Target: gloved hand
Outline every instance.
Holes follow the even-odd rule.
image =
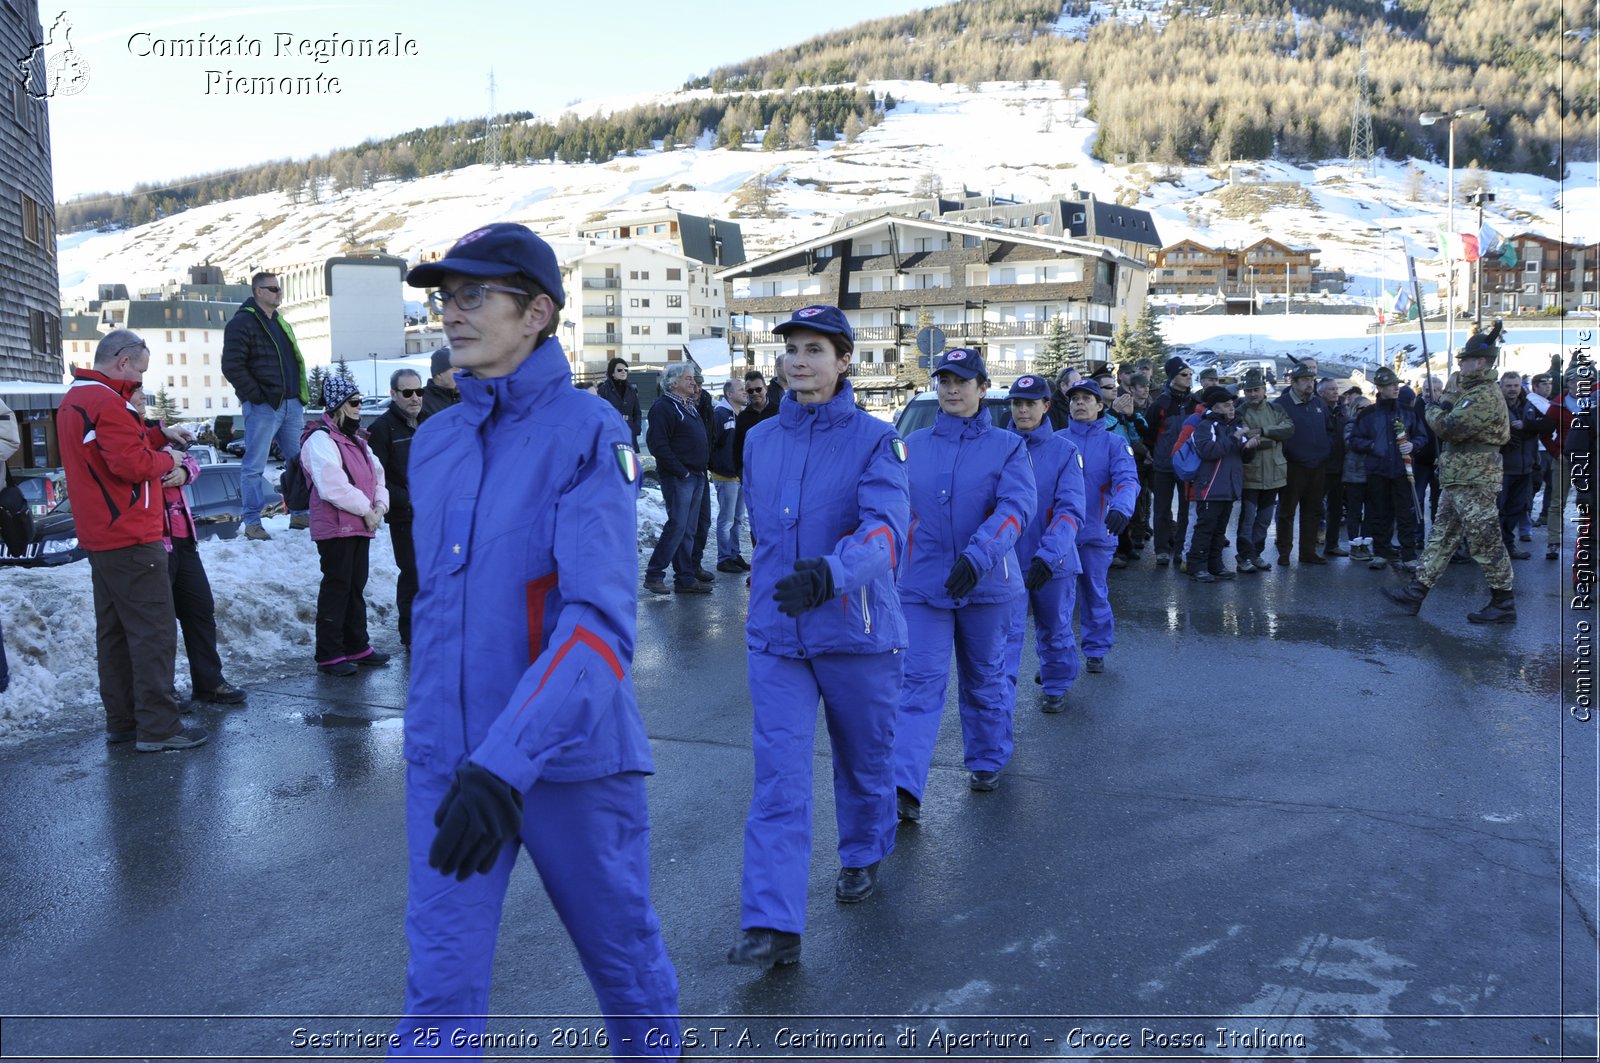
[[[444,875],[453,875],[461,882],[475,873],[486,873],[493,867],[503,846],[517,837],[522,820],[523,808],[522,795],[501,778],[469,761],[461,767],[434,815],[434,823],[439,830],[429,852],[429,865]]]
[[[946,593],[953,599],[965,598],[977,586],[980,576],[975,567],[966,557],[961,556],[951,570],[945,584]]]
[[[826,559],[820,557],[796,560],[793,573],[778,579],[772,598],[778,603],[779,610],[786,616],[795,617],[809,610],[820,606],[834,596],[832,576]]]
[[[1039,557],[1035,557],[1030,564],[1024,579],[1025,587],[1030,591],[1039,589],[1051,580],[1053,572],[1049,564]]]
[[[1107,512],[1104,518],[1104,523],[1108,533],[1114,536],[1120,535],[1130,522],[1128,516],[1117,510],[1112,510]]]

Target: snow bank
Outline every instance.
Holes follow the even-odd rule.
[[[99,701],[92,585],[87,560],[51,569],[0,568],[0,612],[11,676],[9,690],[0,696],[0,745],[42,734],[103,727],[103,712]],[[286,516],[262,520],[275,539],[269,542],[211,539],[199,545],[216,601],[219,646],[228,679],[243,686],[312,669],[314,616],[320,573],[315,549],[306,533],[289,531]],[[398,573],[387,531],[373,539],[366,596],[373,643],[381,649],[398,650],[394,588]],[[659,490],[646,486],[639,499],[638,520],[641,567],[658,538],[666,516]],[[176,672],[179,694],[188,693],[188,663],[180,636]]]

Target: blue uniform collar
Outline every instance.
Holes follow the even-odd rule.
[[[1067,422],[1067,428],[1069,435],[1078,436],[1086,436],[1092,431],[1096,430],[1105,431],[1106,427],[1103,419],[1081,422],[1074,419]]]
[[[840,380],[838,390],[833,398],[823,404],[803,404],[787,394],[779,406],[779,421],[785,428],[798,427],[813,418],[825,426],[833,426],[844,423],[853,417],[856,411],[853,389],[847,377]]]
[[[1046,417],[1035,429],[1025,432],[1018,429],[1013,425],[1011,429],[1014,433],[1023,437],[1027,446],[1033,448],[1040,446],[1053,437],[1054,429],[1050,421]]]
[[[955,438],[973,438],[990,429],[993,425],[988,412],[980,406],[979,413],[972,417],[964,418],[948,414],[942,408],[937,412],[932,431],[934,435]]]
[[[508,376],[492,379],[479,379],[469,371],[458,373],[456,382],[461,396],[460,404],[470,424],[480,425],[504,410],[526,410],[538,405],[552,392],[571,387],[571,371],[558,339],[551,337],[538,347]]]

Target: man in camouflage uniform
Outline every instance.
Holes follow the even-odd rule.
[[[1494,374],[1501,324],[1497,321],[1491,331],[1470,336],[1459,357],[1460,371],[1446,389],[1441,404],[1430,405],[1425,415],[1428,428],[1441,443],[1438,467],[1441,490],[1437,518],[1422,560],[1422,570],[1403,588],[1386,590],[1387,596],[1415,616],[1464,535],[1474,560],[1484,569],[1492,595],[1488,605],[1466,617],[1472,623],[1511,623],[1516,620],[1512,567],[1501,535],[1496,500],[1503,476],[1500,449],[1510,438],[1509,414]]]

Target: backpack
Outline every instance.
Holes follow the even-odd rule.
[[[286,463],[278,485],[283,497],[286,513],[303,513],[309,509],[313,484],[304,471],[302,464],[298,457],[293,461]],[[327,432],[327,427],[317,426],[308,431],[301,439],[302,447],[313,432]]]
[[[1173,447],[1172,456],[1172,466],[1174,475],[1177,480],[1185,482],[1192,482],[1198,474],[1202,461],[1193,437],[1195,425],[1185,425],[1180,430]]]
[[[32,541],[34,532],[34,520],[27,499],[7,474],[5,485],[0,491],[0,542],[12,557],[25,557]]]

